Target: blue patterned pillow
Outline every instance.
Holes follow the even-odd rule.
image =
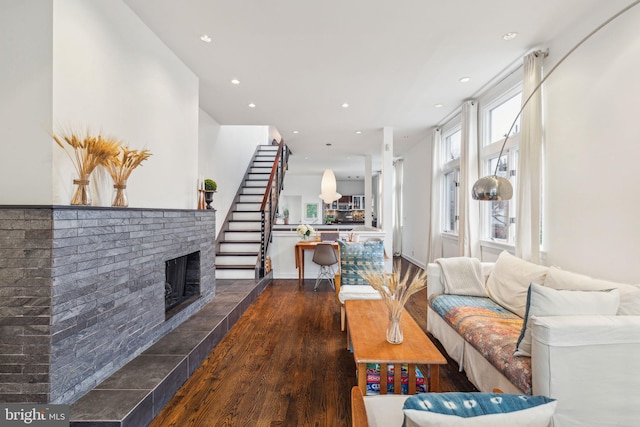
[[[403,409],[405,416],[404,427],[431,427],[435,426],[482,427],[508,426],[513,427],[548,427],[556,407],[556,400],[541,396],[531,396],[515,394],[485,393],[433,393],[419,394],[406,399]]]
[[[340,251],[341,274],[340,281],[341,285],[369,285],[358,273],[365,270],[375,270],[384,271],[384,246],[382,241],[358,242],[347,242],[339,241]]]

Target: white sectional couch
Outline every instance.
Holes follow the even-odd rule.
[[[431,305],[437,295],[452,293],[457,286],[446,286],[441,265],[437,263],[429,264],[427,269],[429,306],[427,317],[427,328],[442,344],[451,358],[455,360],[465,372],[470,381],[481,391],[488,392],[498,389],[506,393],[523,393],[547,396],[558,400],[558,405],[553,420],[554,427],[586,426],[640,426],[640,287],[602,281],[553,268],[543,267],[543,275],[538,268],[532,276],[528,274],[534,266],[503,252],[498,260],[502,280],[498,281],[496,263],[481,263],[484,287],[490,282],[494,289],[488,289],[488,297],[474,296],[506,304],[508,309],[524,316],[522,308],[527,304],[527,280],[533,276],[538,276],[535,281],[551,289],[568,289],[580,291],[591,291],[616,288],[620,303],[617,313],[606,315],[565,315],[561,312],[543,316],[531,316],[526,324],[531,331],[530,390],[510,380],[475,347],[458,333],[451,324],[451,316],[442,317]],[[507,279],[522,282],[512,287],[500,284],[505,282],[504,274],[507,269],[512,277]],[[515,348],[514,343],[505,349],[511,353]]]

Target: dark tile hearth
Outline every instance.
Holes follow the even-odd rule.
[[[139,427],[148,425],[181,386],[206,358],[211,351],[270,282],[270,277],[260,280],[216,280],[216,297],[194,315],[131,361],[77,401],[71,405],[71,427]]]

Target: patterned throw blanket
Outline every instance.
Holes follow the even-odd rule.
[[[523,319],[511,312],[505,309],[488,298],[482,297],[451,295],[432,295],[429,300],[429,305],[436,312],[486,359],[508,379],[524,393],[530,396],[531,392],[531,359],[527,357],[512,356],[522,327]]]

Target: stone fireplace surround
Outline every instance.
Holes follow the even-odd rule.
[[[0,206],[0,402],[71,403],[161,338],[214,298],[216,292],[214,268],[215,258],[215,211],[55,206]],[[200,250],[201,298],[165,321],[164,301],[165,261]]]

